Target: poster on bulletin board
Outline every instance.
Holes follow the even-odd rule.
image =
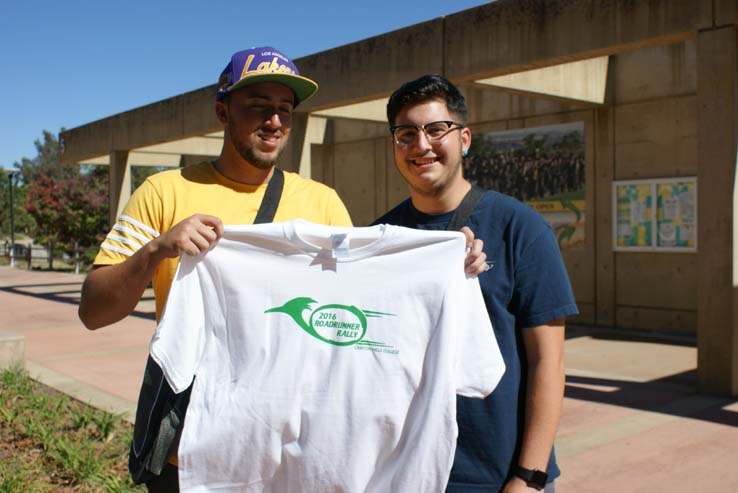
[[[656,183],[657,209],[657,247],[696,248],[696,181],[673,181],[673,182],[661,183]]]
[[[627,183],[616,188],[617,214],[617,226],[616,247],[650,247],[652,243],[653,205],[650,185],[637,183]]]
[[[615,251],[652,251],[697,252],[697,185],[695,177],[621,181],[613,181],[613,247]]]

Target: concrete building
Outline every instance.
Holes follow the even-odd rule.
[[[384,110],[387,96],[405,81],[427,73],[440,73],[463,87],[470,107],[470,126],[474,135],[579,122],[584,138],[584,217],[581,242],[562,249],[581,312],[580,323],[697,336],[699,383],[702,392],[738,396],[738,259],[732,235],[738,226],[734,190],[738,117],[738,3],[733,0],[562,0],[556,1],[502,0],[492,3],[298,59],[301,72],[320,83],[319,94],[299,107],[282,166],[331,185],[340,193],[357,225],[365,224],[407,196],[406,187],[394,166]],[[65,162],[110,164],[112,212],[118,214],[129,193],[131,165],[182,165],[219,155],[222,133],[213,111],[215,89],[212,85],[62,132]],[[619,220],[614,183],[627,180],[694,178],[694,248],[616,248]]]

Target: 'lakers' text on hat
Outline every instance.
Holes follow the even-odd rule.
[[[231,60],[222,72],[217,85],[216,101],[221,101],[227,93],[250,84],[265,82],[273,82],[282,84],[292,89],[295,94],[296,100],[295,105],[306,100],[314,94],[318,88],[317,83],[306,77],[301,76],[297,68],[291,60],[277,49],[270,47],[256,47],[234,53]]]

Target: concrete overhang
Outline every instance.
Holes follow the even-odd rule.
[[[541,96],[559,100],[567,100],[595,104],[603,104],[605,100],[609,56],[607,56],[567,63],[505,75],[476,80],[476,83],[515,92]]]
[[[115,151],[134,151],[166,143],[171,150],[171,142],[184,141],[184,146],[196,146],[198,141],[189,141],[190,137],[207,138],[212,134],[223,131],[215,116],[214,107],[215,86],[209,86],[102,119],[61,133],[60,138],[62,145],[62,163],[79,163],[105,156]]]
[[[444,67],[446,77],[457,82],[467,82],[540,68],[636,50],[649,46],[670,44],[696,37],[700,30],[714,27],[716,11],[712,0],[668,1],[559,0],[553,3],[527,0],[500,0],[447,16],[444,23]]]
[[[374,100],[351,104],[341,106],[323,110],[319,110],[311,112],[311,116],[353,119],[379,122],[383,123],[387,121],[386,114],[386,107],[388,98],[382,98]]]
[[[648,46],[673,43],[694,37],[699,30],[713,27],[716,21],[734,19],[738,14],[727,0],[616,2],[609,0],[564,0],[557,2],[537,2],[525,0],[500,0],[491,3],[297,59],[301,72],[317,81],[321,88],[315,96],[298,107],[298,113],[380,121],[379,103],[403,82],[427,73],[438,73],[461,85],[493,81],[496,88],[548,94],[539,87],[521,85],[519,73],[595,59]],[[68,163],[88,162],[115,151],[144,152],[139,150],[162,145],[171,150],[174,142],[207,135],[221,130],[213,110],[215,87],[209,86],[62,132],[60,138],[63,144],[62,161]],[[155,158],[140,155],[141,161],[158,162]],[[597,93],[601,92],[601,85],[595,84]],[[563,97],[571,98],[569,91]],[[582,97],[578,92],[573,99]],[[516,88],[504,87],[506,83]]]
[[[192,137],[136,148],[129,150],[128,160],[131,166],[164,166],[175,167],[181,164],[182,156],[192,156],[215,157],[219,155],[223,139],[223,131],[207,134],[201,137]],[[104,154],[79,161],[79,164],[110,165],[110,154]]]

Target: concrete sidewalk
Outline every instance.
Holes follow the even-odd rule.
[[[703,396],[695,393],[696,348],[689,341],[660,339],[583,327],[572,327],[566,330],[567,381],[563,415],[556,444],[559,461],[563,474],[557,482],[557,492],[679,492],[738,491],[738,400]],[[32,376],[47,384],[95,406],[132,415],[154,326],[153,297],[148,293],[133,315],[113,326],[93,332],[83,329],[76,313],[83,276],[0,268],[0,331],[11,331],[26,337],[26,365]]]
[[[77,312],[83,275],[13,269],[2,265],[0,274],[0,331],[14,332],[26,338],[26,367],[33,377],[78,399],[118,413],[126,413],[131,421],[139,390],[150,339],[155,327],[153,294],[147,293],[133,315],[114,325],[94,332],[87,331],[78,319]]]

